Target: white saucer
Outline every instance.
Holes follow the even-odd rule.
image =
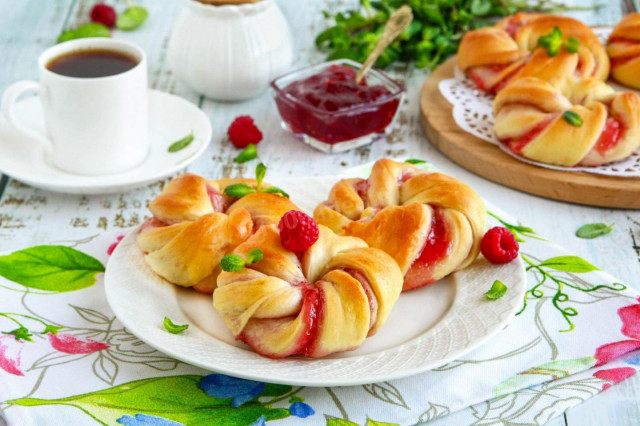
[[[37,141],[18,132],[0,115],[0,171],[26,184],[56,192],[94,194],[120,192],[151,183],[172,174],[185,167],[200,156],[210,143],[212,131],[209,119],[201,110],[189,102],[177,96],[154,90],[149,90],[149,127],[150,151],[146,159],[136,168],[121,173],[99,176],[87,176],[74,174],[58,169],[50,162],[48,149]],[[44,120],[41,102],[35,97],[29,97],[17,103],[14,108],[18,120],[38,130],[44,131]],[[195,139],[186,149],[173,153],[168,152],[168,146],[193,131]]]

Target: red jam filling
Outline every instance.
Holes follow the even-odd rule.
[[[614,67],[622,65],[627,63],[640,57],[640,55],[637,55],[633,56],[628,56],[613,58],[611,58],[610,63],[611,61],[611,66]]]
[[[283,89],[283,93],[276,96],[276,103],[282,118],[295,133],[305,134],[327,144],[333,144],[353,139],[373,133],[382,133],[392,120],[399,105],[399,98],[391,96],[391,92],[382,85],[368,85],[365,78],[357,85],[355,79],[356,72],[353,68],[341,65],[332,65],[319,73],[290,84]],[[357,108],[368,104],[372,106],[368,108]],[[296,102],[289,101],[292,97]]]
[[[368,299],[368,303],[371,313],[370,318],[369,329],[373,326],[377,320],[378,303],[373,290],[368,279],[367,279],[365,275],[358,271],[353,269],[345,269],[345,272],[350,275],[360,283],[364,292]]]
[[[207,185],[206,190],[207,188],[207,194],[210,200],[212,207],[215,212],[224,212],[226,209],[226,202],[224,197],[219,191],[212,187]]]
[[[356,191],[361,199],[365,202],[365,207],[367,203],[367,193],[370,186],[369,181],[366,179],[362,179],[361,181],[357,182],[354,186],[355,191]]]
[[[155,217],[151,217],[143,222],[143,223],[140,227],[137,232],[139,234],[150,228],[155,228],[167,226],[169,224],[160,220]]]
[[[596,143],[595,148],[598,153],[603,154],[616,146],[619,142],[623,134],[623,130],[622,123],[618,120],[612,117],[609,117],[606,122],[600,137]]]
[[[544,121],[533,127],[531,130],[520,137],[515,139],[508,140],[507,143],[510,149],[514,152],[519,154],[531,141],[537,137],[549,126],[553,119],[549,119],[551,120]]]
[[[441,209],[435,209],[432,219],[431,229],[421,253],[415,261],[405,276],[405,281],[403,290],[407,290],[421,287],[434,282],[433,275],[433,269],[436,263],[440,261],[446,257],[450,251],[452,242]]]

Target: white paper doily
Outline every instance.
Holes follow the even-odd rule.
[[[453,117],[458,126],[467,132],[481,139],[496,145],[506,153],[520,161],[545,168],[573,172],[585,172],[610,176],[629,177],[640,177],[640,149],[624,160],[595,167],[562,167],[536,162],[516,155],[503,144],[499,142],[493,131],[495,119],[492,108],[494,96],[478,90],[476,86],[471,79],[467,78],[459,68],[455,66],[454,77],[440,82],[438,88],[447,101],[453,105]],[[611,27],[594,28],[594,31],[604,44],[611,31]],[[610,84],[617,90],[631,90],[614,84]]]

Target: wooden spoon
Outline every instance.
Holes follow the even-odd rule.
[[[366,59],[362,67],[356,75],[356,83],[358,84],[373,65],[377,59],[388,46],[392,42],[409,26],[413,18],[411,6],[405,5],[395,11],[390,17],[385,26],[383,33],[372,51]]]

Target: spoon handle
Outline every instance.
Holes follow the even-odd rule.
[[[358,84],[373,65],[377,59],[388,46],[392,42],[409,26],[413,18],[411,6],[405,5],[395,11],[390,17],[385,26],[383,33],[372,51],[366,59],[362,67],[356,75],[356,83]]]

